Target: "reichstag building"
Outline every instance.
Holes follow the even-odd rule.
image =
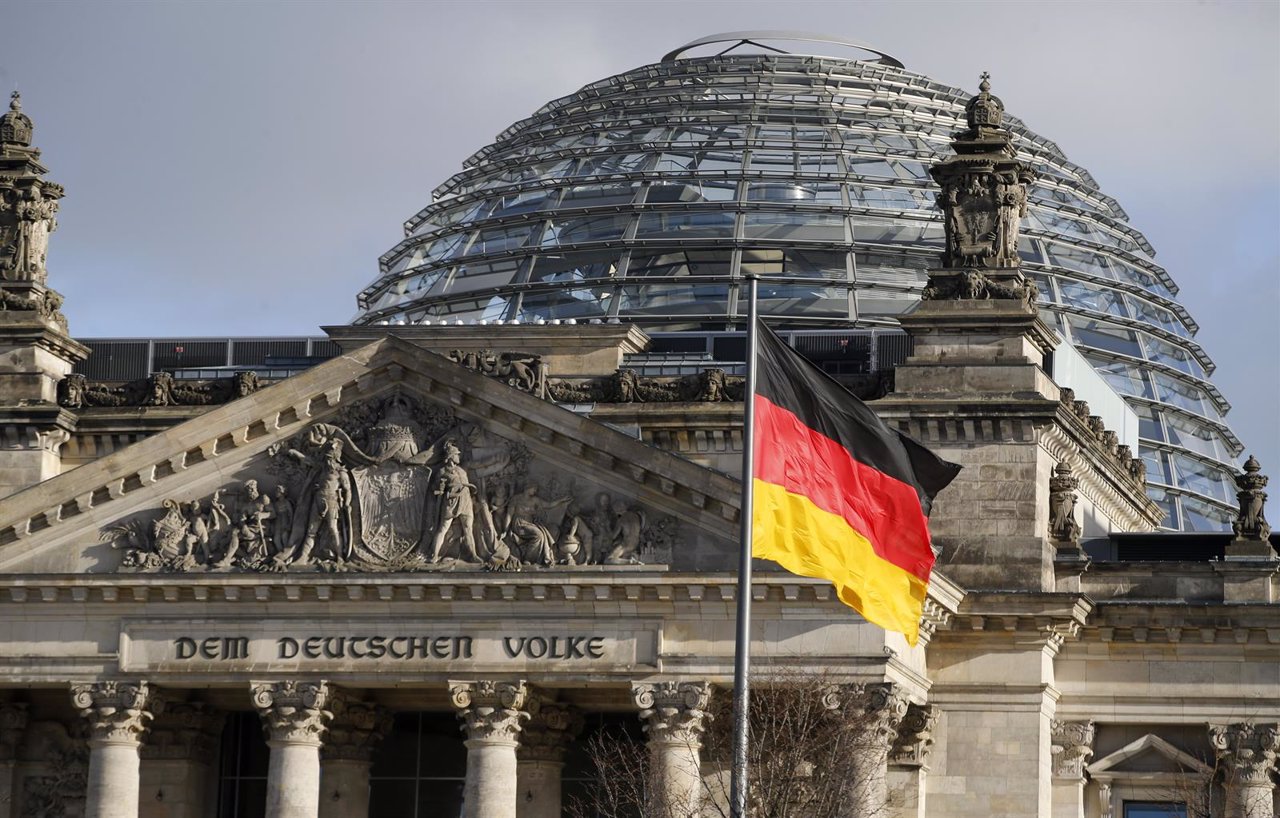
[[[312,338],[78,338],[68,326],[48,252],[64,187],[53,181],[16,91],[0,135],[0,818],[540,818],[601,816],[596,748],[607,739],[641,749],[652,816],[725,816],[726,757],[708,734],[733,677],[747,276],[758,278],[762,311],[788,342],[904,431],[965,469],[937,498],[930,524],[938,556],[917,646],[860,619],[825,584],[760,565],[752,588],[757,686],[819,679],[829,717],[857,717],[853,777],[841,815],[863,818],[1275,818],[1280,737],[1280,562],[1265,514],[1267,476],[1226,423],[1228,407],[1177,287],[1120,206],[1058,147],[1006,112],[986,75],[944,86],[861,44],[788,33],[738,32],[699,39],[648,65],[592,83],[513,124],[435,190],[359,292],[354,319]],[[797,800],[814,765],[796,765]]]

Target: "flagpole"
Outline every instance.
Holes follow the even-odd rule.
[[[751,604],[753,488],[754,462],[754,401],[756,385],[758,277],[749,273],[745,278],[749,285],[746,373],[746,379],[743,397],[744,408],[741,512],[740,510],[741,538],[737,596],[737,612],[734,678],[734,713],[731,787],[731,818],[747,818],[749,720],[750,609]]]

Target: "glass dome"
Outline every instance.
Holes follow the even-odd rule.
[[[740,283],[747,272],[760,275],[761,311],[794,328],[890,327],[917,300],[942,247],[943,230],[928,167],[946,156],[970,94],[900,68],[892,58],[867,61],[802,55],[724,53],[709,57],[673,58],[593,83],[513,124],[434,191],[433,201],[405,224],[406,237],[380,259],[380,276],[359,294],[356,323],[511,321],[631,321],[655,331],[704,331],[740,327],[745,309]],[[1020,244],[1025,271],[1037,281],[1046,316],[1137,412],[1151,496],[1165,508],[1167,528],[1220,529],[1235,515],[1231,462],[1241,445],[1222,419],[1230,407],[1208,378],[1214,365],[1193,338],[1198,326],[1176,300],[1177,288],[1119,205],[1053,143],[1006,115],[1019,157],[1037,172]]]

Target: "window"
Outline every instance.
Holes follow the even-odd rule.
[[[396,716],[393,728],[375,754],[370,775],[370,818],[455,818],[462,815],[462,804],[466,765],[466,751],[457,718],[451,713],[401,713]]]
[[[1179,802],[1140,802],[1126,801],[1124,805],[1123,818],[1187,818],[1188,814],[1186,804]]]
[[[219,770],[217,815],[221,818],[261,818],[265,813],[269,751],[264,736],[261,721],[256,713],[241,712],[230,714],[222,735]]]

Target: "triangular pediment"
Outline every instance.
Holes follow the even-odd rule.
[[[1197,773],[1207,775],[1212,774],[1212,769],[1202,761],[1174,746],[1165,740],[1152,734],[1148,734],[1090,764],[1087,769],[1092,777],[1105,779],[1132,776]]]
[[[65,573],[341,570],[428,571],[461,568],[568,570],[584,565],[662,564],[685,570],[730,569],[736,560],[737,481],[390,336],[5,499],[0,510],[0,573]]]

